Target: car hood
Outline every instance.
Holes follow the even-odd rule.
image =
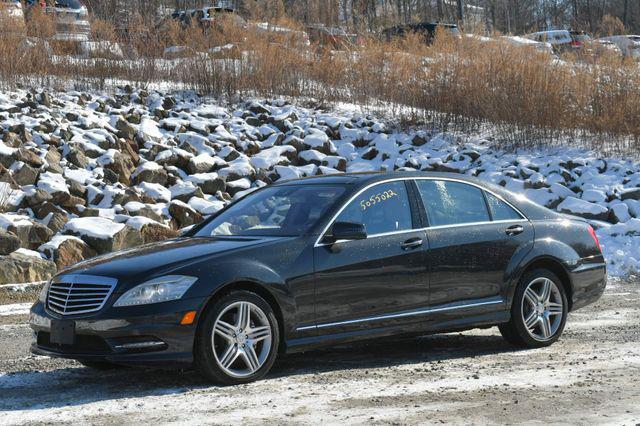
[[[156,275],[171,271],[183,265],[196,261],[200,261],[226,254],[242,249],[249,248],[281,240],[287,238],[279,237],[192,237],[164,241],[96,257],[77,264],[59,273],[59,275],[72,274],[91,275],[115,278],[122,282],[132,279],[151,278]]]

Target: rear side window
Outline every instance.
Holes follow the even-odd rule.
[[[356,197],[340,214],[335,221],[340,222],[350,222],[363,224],[368,235],[408,230],[413,228],[409,199],[404,181],[395,181],[377,185],[365,191]]]
[[[464,183],[449,181],[425,180],[417,180],[416,183],[426,210],[430,226],[437,226],[454,225],[478,222],[482,222],[491,221],[484,198],[482,190],[478,188]]]
[[[506,203],[495,196],[489,193],[485,192],[492,217],[494,221],[507,220],[515,220],[522,219],[521,215]]]

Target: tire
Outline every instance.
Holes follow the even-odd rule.
[[[116,369],[123,368],[122,366],[105,361],[91,361],[79,360],[77,361],[86,367],[91,369],[103,371],[112,370]]]
[[[271,306],[263,298],[252,292],[242,290],[230,292],[214,302],[206,310],[197,331],[194,352],[195,363],[198,370],[214,383],[222,385],[234,385],[252,382],[260,379],[268,373],[276,359],[280,341],[279,324]]]
[[[498,326],[502,335],[510,344],[526,348],[538,348],[551,345],[559,339],[565,327],[568,311],[568,303],[565,290],[560,279],[550,271],[545,269],[536,269],[526,273],[521,279],[515,292],[511,310],[511,318],[509,322]]]

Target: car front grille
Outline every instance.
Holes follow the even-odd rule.
[[[92,277],[77,275],[79,276],[63,276],[57,279],[51,284],[47,294],[47,305],[50,310],[62,315],[72,315],[89,313],[99,311],[105,304],[115,287],[117,281],[109,278],[101,277]]]

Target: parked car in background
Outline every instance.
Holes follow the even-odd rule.
[[[539,42],[548,43],[553,47],[554,52],[559,53],[570,51],[573,49],[577,49],[582,47],[572,36],[570,31],[566,30],[552,30],[550,31],[546,31],[538,32],[526,35],[523,37]]]
[[[627,57],[636,58],[640,57],[640,35],[620,35],[616,36],[605,37],[598,40],[601,42],[606,42],[615,44],[621,51],[623,55]]]
[[[18,0],[0,0],[0,35],[4,36],[15,35],[24,35],[26,31],[22,3]]]
[[[305,31],[296,30],[285,27],[272,24],[267,22],[261,23],[249,23],[249,27],[267,38],[269,42],[280,44],[298,46],[310,46],[310,41],[309,34]]]
[[[610,41],[597,39],[593,39],[588,42],[587,46],[587,50],[592,56],[599,57],[606,55],[614,57],[620,57],[624,56],[622,50],[614,43]]]
[[[542,42],[529,39],[524,37],[514,36],[503,36],[499,39],[512,45],[527,48],[531,48],[541,52],[552,54],[555,52],[551,44],[547,42]]]
[[[589,44],[592,39],[586,32],[578,30],[570,30],[569,32],[571,36],[572,40],[571,47],[574,48],[582,48]]]
[[[311,44],[329,47],[329,48],[337,50],[351,50],[355,48],[362,47],[364,44],[364,39],[356,34],[352,33],[347,33],[344,29],[337,27],[329,27],[322,24],[311,24],[307,26],[307,31]]]
[[[220,19],[231,19],[241,26],[247,25],[243,18],[239,16],[233,8],[227,7],[205,7],[205,8],[181,10],[174,11],[171,15],[171,19],[179,22],[182,26],[187,27],[193,25],[199,25],[203,30],[207,30],[214,26]]]
[[[52,37],[53,40],[69,42],[81,42],[90,40],[91,28],[87,7],[80,0],[55,0],[52,5],[40,0],[27,0],[28,7],[39,7],[44,9],[45,13],[54,16],[55,22],[55,33]]]
[[[399,38],[403,38],[411,34],[414,34],[420,36],[426,44],[432,44],[436,38],[437,32],[440,29],[446,31],[456,38],[461,38],[461,35],[457,25],[441,23],[422,22],[413,24],[399,25],[383,30],[382,33],[383,38],[389,41]]]

